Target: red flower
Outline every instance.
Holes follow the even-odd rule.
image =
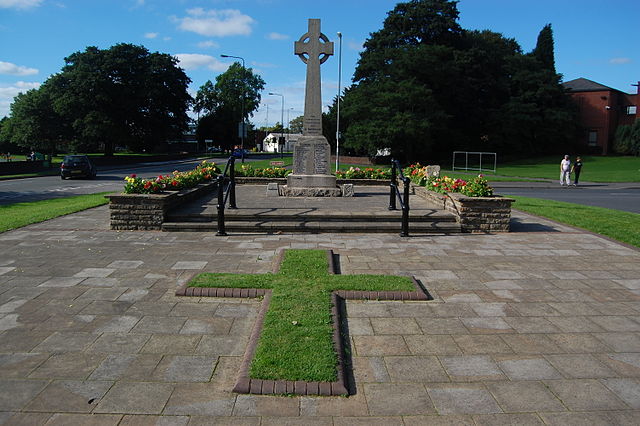
[[[131,177],[132,178],[136,178],[137,175],[135,174],[131,174],[130,178]]]
[[[174,186],[178,186],[179,185],[178,181],[174,180],[170,183]]]
[[[145,181],[144,187],[145,189],[149,189],[151,187],[152,183],[151,181],[147,181],[146,183]]]

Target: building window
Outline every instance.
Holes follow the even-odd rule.
[[[589,131],[588,136],[588,145],[591,146],[597,146],[597,131]]]
[[[627,106],[626,111],[627,115],[636,115],[637,113],[637,106],[633,105],[629,106]]]

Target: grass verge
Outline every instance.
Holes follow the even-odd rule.
[[[31,202],[17,203],[5,205],[0,205],[0,232],[3,232],[31,224],[48,220],[60,216],[102,205],[107,204],[108,200],[103,196],[111,192],[100,193],[53,199]]]
[[[360,290],[371,291],[389,290],[412,291],[414,288],[410,277],[365,275],[329,275],[325,250],[287,250],[280,271],[276,274],[239,274],[205,273],[199,275],[188,285],[196,287],[272,289],[272,297],[250,371],[251,378],[271,380],[294,380],[328,382],[335,381],[337,377],[337,357],[332,343],[331,292],[335,290]]]
[[[513,208],[544,217],[609,237],[640,248],[640,214],[609,209],[600,207],[586,206],[572,203],[509,195],[509,197],[516,200]]]
[[[581,181],[596,182],[640,182],[640,157],[622,156],[581,156],[584,164],[580,177]],[[513,176],[531,178],[542,178],[559,180],[561,156],[545,156],[505,163],[498,165],[496,174],[503,176]],[[575,160],[576,156],[572,154],[571,158],[572,164]],[[486,177],[491,179],[491,174],[485,173]]]

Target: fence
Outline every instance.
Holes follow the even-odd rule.
[[[453,151],[453,161],[452,170],[479,171],[479,172],[490,171],[496,174],[497,156],[496,152],[479,152],[457,151]],[[464,156],[464,166],[456,166],[456,159],[463,156]],[[491,160],[483,162],[483,156],[491,156],[494,158]],[[492,168],[486,167],[487,164],[491,165],[491,162],[493,167]]]

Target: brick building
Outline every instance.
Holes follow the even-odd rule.
[[[629,94],[584,78],[580,78],[563,83],[569,94],[578,104],[581,130],[579,143],[587,145],[590,152],[606,155],[610,153],[616,130],[620,125],[628,125],[633,123],[635,119],[640,117],[638,113],[638,105],[640,97],[640,83],[635,85],[637,89],[637,94]]]

